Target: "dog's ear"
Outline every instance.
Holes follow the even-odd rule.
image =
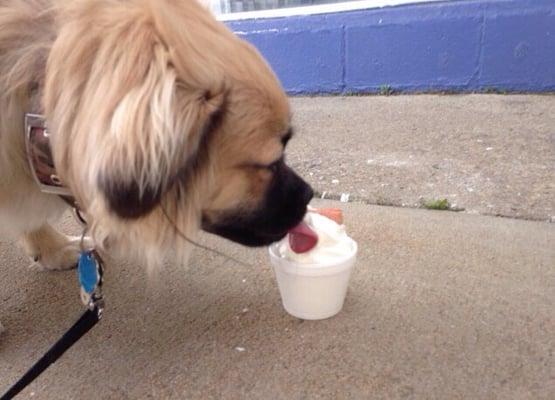
[[[223,28],[212,21],[210,14],[193,3],[174,0],[148,0],[133,2],[117,2],[109,0],[70,2],[61,17],[62,27],[49,54],[45,85],[44,106],[51,127],[54,158],[63,179],[84,204],[104,198],[108,208],[122,218],[138,218],[150,212],[177,179],[181,177],[194,162],[206,134],[223,113],[225,92],[222,62],[218,62],[218,57],[206,55],[225,54],[226,44],[221,42]]]
[[[148,214],[160,201],[162,196],[179,180],[181,185],[196,163],[200,148],[210,132],[214,130],[223,113],[225,90],[221,85],[210,88],[191,87],[190,83],[184,82],[179,79],[164,49],[161,47],[154,52],[152,60],[141,84],[133,88],[119,101],[112,115],[108,137],[101,156],[103,160],[98,176],[98,185],[104,195],[110,210],[120,217],[126,219],[134,219]]]
[[[182,87],[170,71],[165,71],[157,77],[147,76],[143,87],[132,91],[124,97],[114,113],[110,132],[113,139],[105,159],[104,167],[98,178],[99,185],[105,196],[111,210],[123,218],[137,218],[147,214],[158,204],[164,193],[178,181],[186,178],[190,171],[195,166],[201,145],[221,118],[225,94]],[[157,73],[151,70],[148,75]]]

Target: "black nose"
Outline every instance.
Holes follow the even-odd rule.
[[[279,218],[286,223],[288,228],[290,228],[300,222],[306,213],[306,207],[313,197],[314,193],[310,185],[303,180],[297,173],[287,166],[283,167],[285,172],[284,177],[279,186],[281,194],[275,193],[275,199],[281,198],[279,202],[282,214]]]
[[[285,193],[289,200],[295,199],[296,202],[306,206],[314,196],[314,192],[310,185],[303,180],[297,173],[288,166],[284,165],[284,172],[285,170],[284,179],[280,183],[285,189]]]
[[[304,200],[305,204],[308,204],[314,196],[314,192],[311,186],[304,182],[305,186],[304,195]]]

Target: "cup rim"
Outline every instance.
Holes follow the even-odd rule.
[[[286,265],[290,267],[312,269],[310,270],[319,269],[323,269],[335,267],[346,262],[355,257],[358,251],[358,245],[356,241],[351,238],[349,238],[352,244],[352,251],[343,257],[328,262],[322,263],[300,263],[280,257],[277,251],[278,246],[280,242],[276,242],[272,244],[268,247],[268,251],[271,258],[278,260]]]

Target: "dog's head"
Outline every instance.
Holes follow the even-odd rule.
[[[127,1],[101,0],[96,2],[79,2],[65,10],[60,19],[61,30],[49,56],[45,92],[45,106],[51,129],[55,162],[63,180],[72,190],[91,218],[95,238],[156,254],[175,244],[176,227],[188,235],[200,228],[246,245],[265,245],[281,238],[302,219],[312,194],[310,187],[285,164],[284,149],[293,133],[288,100],[274,74],[254,48],[238,38],[194,1],[154,0]]]

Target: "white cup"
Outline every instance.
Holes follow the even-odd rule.
[[[350,275],[356,260],[357,248],[356,242],[352,240],[351,251],[342,258],[331,262],[314,264],[303,264],[280,257],[278,250],[279,243],[272,244],[269,248],[270,259],[274,269],[283,305],[288,313],[298,318],[308,320],[315,320],[329,318],[339,313],[342,309],[348,286]]]

